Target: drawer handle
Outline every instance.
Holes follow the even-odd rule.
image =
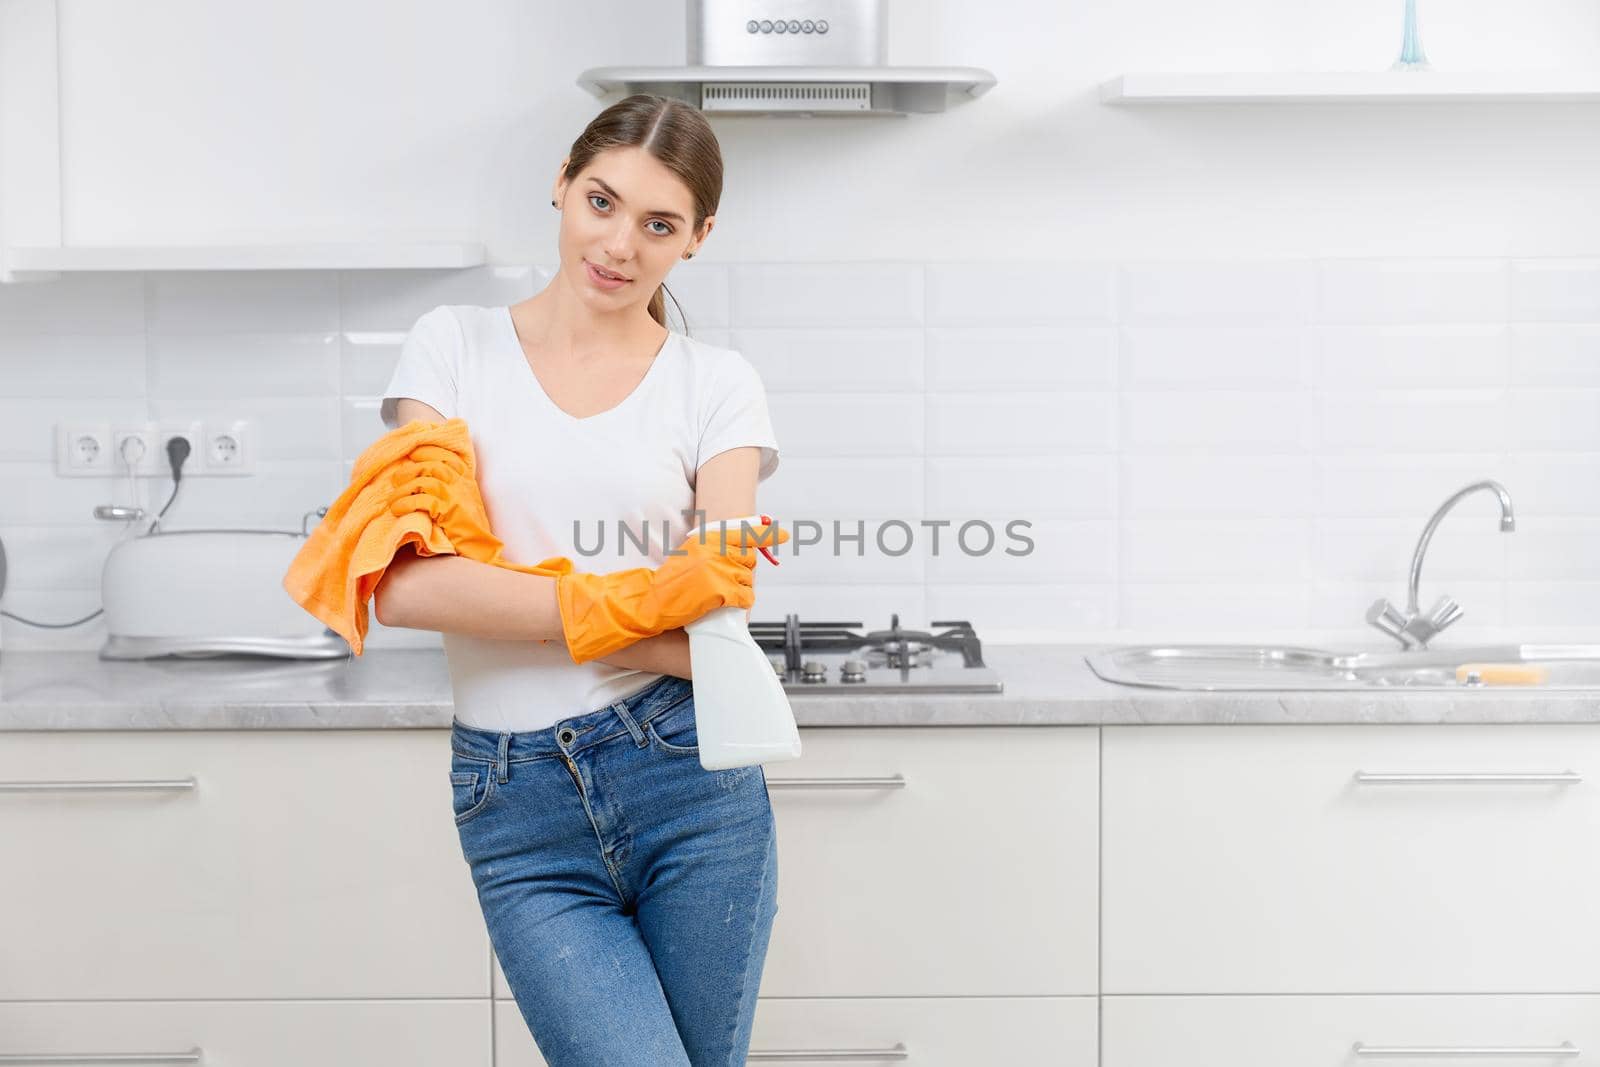
[[[1537,1057],[1554,1056],[1573,1057],[1579,1055],[1579,1051],[1570,1041],[1563,1041],[1559,1046],[1551,1047],[1439,1047],[1417,1046],[1369,1046],[1357,1041],[1352,1050],[1359,1056],[1409,1057],[1413,1056],[1434,1057],[1484,1056],[1507,1057]]]
[[[200,1047],[196,1047],[187,1052],[171,1053],[92,1053],[78,1054],[64,1053],[42,1054],[0,1054],[0,1064],[132,1064],[199,1063],[203,1061]]]
[[[897,1042],[893,1047],[884,1049],[751,1049],[746,1059],[771,1061],[804,1060],[866,1061],[903,1060],[910,1058],[905,1044]]]
[[[1569,770],[1563,772],[1531,773],[1404,773],[1391,774],[1359,771],[1354,774],[1355,781],[1366,783],[1476,783],[1482,782],[1497,783],[1574,783],[1583,781],[1581,775]]]
[[[814,777],[791,777],[767,778],[766,782],[769,787],[807,788],[904,788],[907,784],[905,779],[900,773],[889,776],[874,777],[862,776]]]
[[[184,779],[129,781],[116,780],[62,781],[0,781],[0,792],[119,790],[126,791],[193,789],[198,785],[193,776]],[[0,1064],[9,1062],[0,1057]]]

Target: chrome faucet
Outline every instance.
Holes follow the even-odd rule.
[[[1407,608],[1403,614],[1385,598],[1375,601],[1365,614],[1368,623],[1397,639],[1405,650],[1425,649],[1429,640],[1465,614],[1458,603],[1448,596],[1441,596],[1425,615],[1419,609],[1419,582],[1424,553],[1436,528],[1446,513],[1465,496],[1477,490],[1489,490],[1497,496],[1501,512],[1499,526],[1500,532],[1514,532],[1515,524],[1511,498],[1504,486],[1494,480],[1483,480],[1466,486],[1447,498],[1429,519],[1416,546],[1410,567]]]

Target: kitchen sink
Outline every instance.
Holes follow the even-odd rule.
[[[1481,688],[1551,690],[1600,688],[1600,644],[1495,644],[1446,649],[1401,650],[1378,652],[1338,652],[1298,646],[1198,644],[1192,645],[1139,645],[1108,648],[1084,656],[1089,666],[1101,679],[1127,685],[1189,690],[1327,690],[1403,688],[1410,690]]]

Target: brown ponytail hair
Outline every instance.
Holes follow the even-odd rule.
[[[698,233],[706,218],[717,211],[723,182],[723,163],[717,138],[700,110],[681,100],[650,94],[633,94],[601,111],[573,142],[565,172],[567,179],[575,179],[600,152],[619,147],[642,147],[686,184],[694,201],[693,230]],[[667,326],[664,295],[671,295],[662,283],[647,305],[651,317],[660,325]],[[673,296],[682,320],[682,308]]]

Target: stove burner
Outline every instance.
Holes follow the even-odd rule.
[[[877,648],[869,646],[863,648],[866,664],[872,666],[911,669],[930,666],[933,658],[933,650],[930,646],[920,643],[902,643],[901,645]]]
[[[930,623],[936,632],[902,629],[897,615],[892,615],[889,629],[864,631],[860,622],[802,622],[792,613],[781,622],[752,622],[747,625],[752,637],[766,653],[786,692],[857,693],[944,693],[1003,692],[1003,682],[994,671],[984,665],[979,642],[968,621],[947,621]]]
[[[924,630],[902,630],[898,614],[890,614],[890,629],[853,633],[850,628],[861,629],[861,622],[802,622],[797,614],[790,614],[781,622],[750,622],[750,634],[758,645],[772,653],[783,653],[789,667],[798,670],[802,664],[802,649],[808,653],[837,652],[877,654],[896,662],[912,659],[933,649],[961,652],[965,667],[982,667],[984,660],[981,642],[970,621],[930,622],[935,627],[950,627],[936,634]]]
[[[869,666],[887,666],[906,670],[928,665],[935,650],[961,651],[965,668],[983,668],[981,644],[968,621],[932,621],[931,626],[945,629],[939,633],[901,629],[897,612],[891,615],[890,629],[855,633],[850,628],[862,629],[861,622],[801,622],[796,614],[789,614],[782,623],[750,621],[748,629],[762,650],[783,653],[787,670],[798,672],[804,668],[804,653],[829,651],[865,654]]]

